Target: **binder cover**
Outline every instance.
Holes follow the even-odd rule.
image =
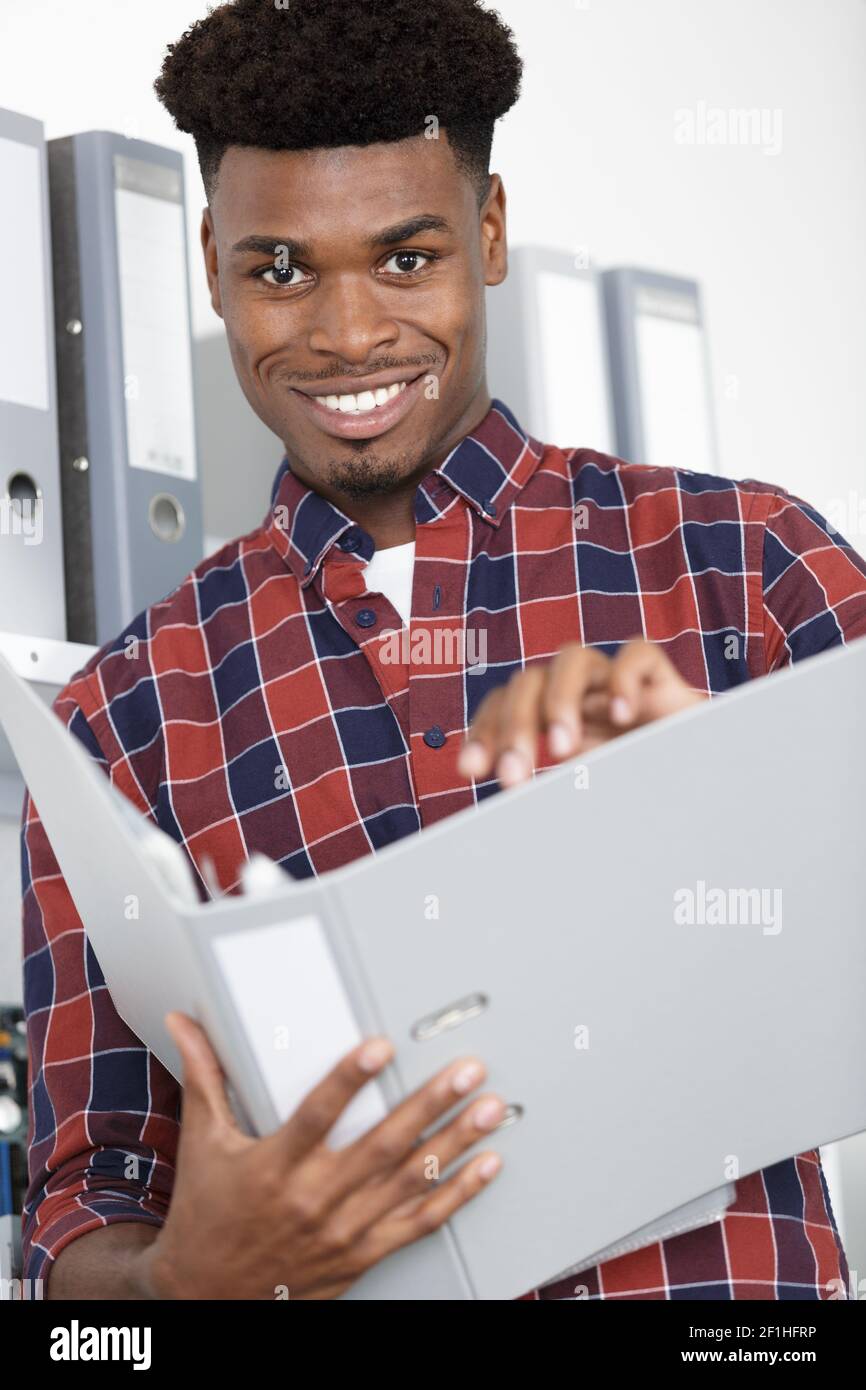
[[[329,875],[199,905],[182,850],[132,810],[51,712],[0,661],[0,714],[121,1016],[177,1077],[180,1062],[161,1020],[169,1007],[184,1009],[206,1026],[252,1130],[272,1131],[316,1078],[361,1036],[384,1032],[396,1042],[396,1060],[347,1122],[341,1143],[451,1060],[470,1051],[486,1059],[490,1083],[514,1108],[516,1120],[493,1137],[505,1163],[495,1182],[436,1235],[385,1260],[354,1286],[349,1298],[510,1298],[638,1240],[708,1218],[730,1199],[730,1180],[866,1128],[866,930],[866,858],[863,854],[861,698],[866,680],[865,639],[620,738],[569,764]],[[423,908],[431,891],[439,897],[439,918],[431,923]],[[316,1008],[298,1006],[303,991],[316,993]],[[315,986],[302,968],[318,958]]]

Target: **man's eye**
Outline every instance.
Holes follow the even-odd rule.
[[[298,268],[292,265],[285,266],[279,265],[272,265],[256,272],[257,276],[270,284],[280,287],[289,287],[299,282],[292,279]]]
[[[415,274],[426,265],[432,263],[434,257],[429,253],[411,250],[401,250],[390,257],[385,264],[385,270],[393,262],[397,263],[394,273],[401,275]],[[419,266],[419,262],[424,263]]]

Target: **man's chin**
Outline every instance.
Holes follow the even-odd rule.
[[[327,466],[326,475],[330,487],[352,501],[362,501],[369,498],[391,494],[405,486],[414,471],[409,460],[402,458],[386,458],[367,452],[350,459],[332,459]]]

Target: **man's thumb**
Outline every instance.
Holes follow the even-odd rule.
[[[180,1012],[170,1012],[165,1017],[165,1025],[181,1056],[183,1067],[182,1085],[183,1091],[184,1124],[195,1112],[201,1119],[208,1118],[237,1127],[227,1096],[224,1072],[204,1030],[197,1022]]]

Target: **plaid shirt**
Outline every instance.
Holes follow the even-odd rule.
[[[498,790],[496,784],[466,785],[455,770],[459,746],[483,695],[529,663],[547,660],[568,640],[611,652],[637,634],[661,644],[690,685],[713,694],[866,633],[866,567],[841,537],[804,503],[768,485],[624,463],[591,450],[544,447],[525,433],[505,406],[495,401],[489,414],[418,487],[411,635],[458,628],[470,643],[486,634],[486,673],[469,676],[459,650],[450,665],[385,660],[383,634],[403,624],[385,596],[365,592],[364,567],[375,549],[370,536],[281,465],[263,525],[206,559],[164,600],[147,609],[76,674],[55,702],[57,712],[125,795],[185,848],[198,877],[208,856],[225,891],[235,890],[244,858],[261,851],[299,878],[328,871],[430,824]],[[162,1223],[169,1208],[179,1130],[179,1086],[117,1014],[33,804],[26,799],[22,831],[25,985],[31,1068],[30,1182],[23,1216],[26,1274],[46,1278],[53,1258],[76,1236],[114,1221]],[[739,1181],[736,1202],[722,1221],[606,1263],[525,1297],[569,1298],[579,1283],[597,1298],[824,1298],[830,1280],[849,1277],[816,1150]]]

